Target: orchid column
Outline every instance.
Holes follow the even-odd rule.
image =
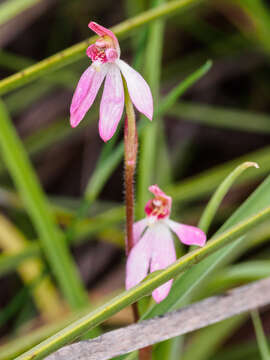
[[[92,105],[100,87],[105,79],[104,89],[100,105],[99,126],[99,133],[101,137],[105,142],[111,139],[115,132],[122,115],[125,103],[126,107],[126,116],[124,129],[125,157],[125,182],[126,204],[126,222],[127,226],[126,245],[126,253],[129,254],[133,246],[134,194],[133,182],[136,165],[137,149],[138,144],[137,139],[136,123],[135,114],[133,106],[151,120],[153,115],[153,101],[150,88],[141,75],[120,59],[120,47],[116,36],[109,30],[94,22],[90,22],[89,28],[96,32],[99,36],[95,43],[89,46],[86,52],[88,57],[92,59],[92,64],[85,70],[80,79],[73,97],[70,109],[70,121],[72,127],[76,127],[84,117],[86,113]],[[137,314],[133,306],[135,319],[137,320]]]

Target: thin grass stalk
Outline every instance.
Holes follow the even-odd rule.
[[[139,168],[138,175],[138,181],[137,188],[138,192],[137,211],[138,218],[144,217],[144,206],[149,197],[148,192],[148,188],[153,182],[155,171],[155,166],[157,150],[158,132],[161,128],[156,111],[154,120],[152,124],[147,123],[144,128],[144,130],[140,137],[140,157],[138,167]],[[163,21],[159,20],[152,23],[149,28],[148,40],[145,57],[145,76],[151,88],[154,102],[154,108],[157,107],[159,95],[159,87],[161,68],[162,49],[164,26]],[[153,4],[153,9],[157,8],[159,5],[164,4],[165,0],[155,0]]]
[[[268,346],[266,337],[264,331],[263,327],[258,310],[254,310],[251,312],[251,316],[256,335],[256,337],[260,353],[261,357],[262,360],[269,360],[270,358],[270,354]]]
[[[60,300],[59,295],[49,276],[48,275],[42,279],[41,279],[39,283],[32,291],[34,301],[44,320],[50,322],[55,320],[55,318],[59,317],[63,311],[63,305]],[[23,251],[28,246],[28,242],[15,226],[6,218],[0,214],[0,247],[3,251],[3,254],[16,254]],[[18,266],[17,270],[25,285],[32,283],[37,278],[41,277],[44,267],[41,260],[37,258],[32,258],[23,262]]]
[[[64,294],[71,307],[76,308],[84,306],[88,303],[88,298],[80,279],[79,275],[61,231],[57,226],[46,196],[43,191],[39,181],[26,153],[21,141],[18,136],[4,105],[1,101],[0,104],[0,144],[3,158],[32,220],[40,239],[44,251],[52,270],[53,271]]]
[[[26,69],[8,77],[1,81],[0,82],[0,96],[10,91],[34,80],[45,74],[60,68],[68,64],[71,64],[84,56],[86,48],[96,40],[96,36],[93,36],[88,39],[58,53]],[[174,1],[170,1],[169,3],[147,11],[123,22],[111,28],[117,37],[122,38],[127,38],[132,32],[134,30],[156,19],[166,16],[171,16],[182,10],[186,10],[188,6],[195,5],[203,0],[176,0]]]
[[[142,297],[149,294],[157,287],[178,275],[185,270],[198,263],[209,255],[238,239],[250,230],[270,217],[270,206],[248,218],[211,239],[205,246],[185,255],[164,270],[155,272],[141,283],[111,300],[100,307],[93,312],[80,319],[27,352],[16,359],[19,360],[30,360],[34,358],[36,360],[41,359],[58,349],[62,346],[74,340],[83,333],[104,321],[125,307],[132,304]]]

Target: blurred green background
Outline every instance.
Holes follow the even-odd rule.
[[[173,3],[165,0],[124,0],[117,2],[110,0],[89,1],[83,0],[1,0],[0,5],[0,91],[3,101],[0,105],[0,141],[2,154],[0,160],[0,332],[2,344],[0,359],[10,359],[54,332],[83,312],[122,291],[124,287],[124,218],[123,199],[122,128],[109,144],[104,145],[98,135],[98,100],[80,125],[75,130],[69,127],[69,108],[73,92],[81,74],[90,64],[90,59],[83,55],[86,44],[75,54],[67,55],[68,61],[59,60],[52,72],[37,69],[35,78],[25,71],[6,83],[4,79],[93,35],[87,26],[90,20],[110,27],[153,8]],[[136,184],[136,219],[143,217],[145,203],[149,198],[147,187],[156,182],[173,197],[173,219],[196,225],[210,196],[226,176],[238,165],[245,161],[256,161],[261,168],[247,170],[226,196],[209,230],[210,237],[269,173],[270,167],[270,21],[270,6],[267,0],[189,0],[167,16],[119,34],[122,58],[143,74],[151,86],[154,98],[155,116],[152,124],[138,115],[140,142]],[[244,315],[200,331],[176,342],[175,348],[170,344],[160,344],[154,356],[158,359],[178,359],[191,360],[260,359],[251,322]],[[244,247],[213,274],[197,298],[207,296],[222,290],[270,275],[269,247],[270,221],[248,235],[253,245]],[[104,324],[106,329],[130,323],[132,318],[128,308]],[[265,311],[262,316],[265,329],[270,329],[270,313]],[[177,246],[179,256],[187,250]],[[20,78],[28,80],[20,84]]]

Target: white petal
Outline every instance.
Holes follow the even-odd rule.
[[[143,219],[134,223],[133,228],[133,238],[134,246],[140,239],[140,238],[148,223],[148,219],[146,218],[144,219]]]
[[[127,83],[128,90],[132,101],[136,108],[147,117],[152,121],[153,113],[153,101],[151,91],[148,85],[142,76],[136,71],[126,63],[120,59],[115,62],[120,68]]]
[[[164,224],[160,223],[156,223],[151,227],[153,228],[151,240],[151,246],[152,250],[150,270],[151,272],[165,268],[171,264],[176,260],[176,256],[173,239],[170,231],[168,227]],[[155,289],[152,294],[155,301],[159,303],[165,298],[166,298],[170,290],[173,280],[171,280]]]
[[[140,240],[132,249],[128,257],[126,267],[126,289],[133,287],[143,280],[146,276],[148,272],[150,260],[151,252],[151,232],[149,228]]]
[[[108,68],[108,72],[106,77],[103,94],[100,107],[99,131],[101,137],[104,141],[108,141],[112,137],[116,130],[118,124],[121,118],[123,112],[124,102],[124,96],[123,83],[120,71],[118,67],[114,64],[107,64]]]

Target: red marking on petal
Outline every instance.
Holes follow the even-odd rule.
[[[155,195],[154,199],[148,201],[145,207],[145,212],[148,217],[155,217],[158,219],[164,219],[168,217],[169,217],[171,209],[171,204],[172,200],[171,197],[167,196],[157,185],[153,185],[149,187],[149,191],[150,191]]]
[[[96,44],[93,44],[88,47],[86,51],[87,56],[90,57],[93,62],[97,61],[101,63],[105,63],[109,61],[108,60],[105,52],[104,49],[102,49],[96,46]]]

